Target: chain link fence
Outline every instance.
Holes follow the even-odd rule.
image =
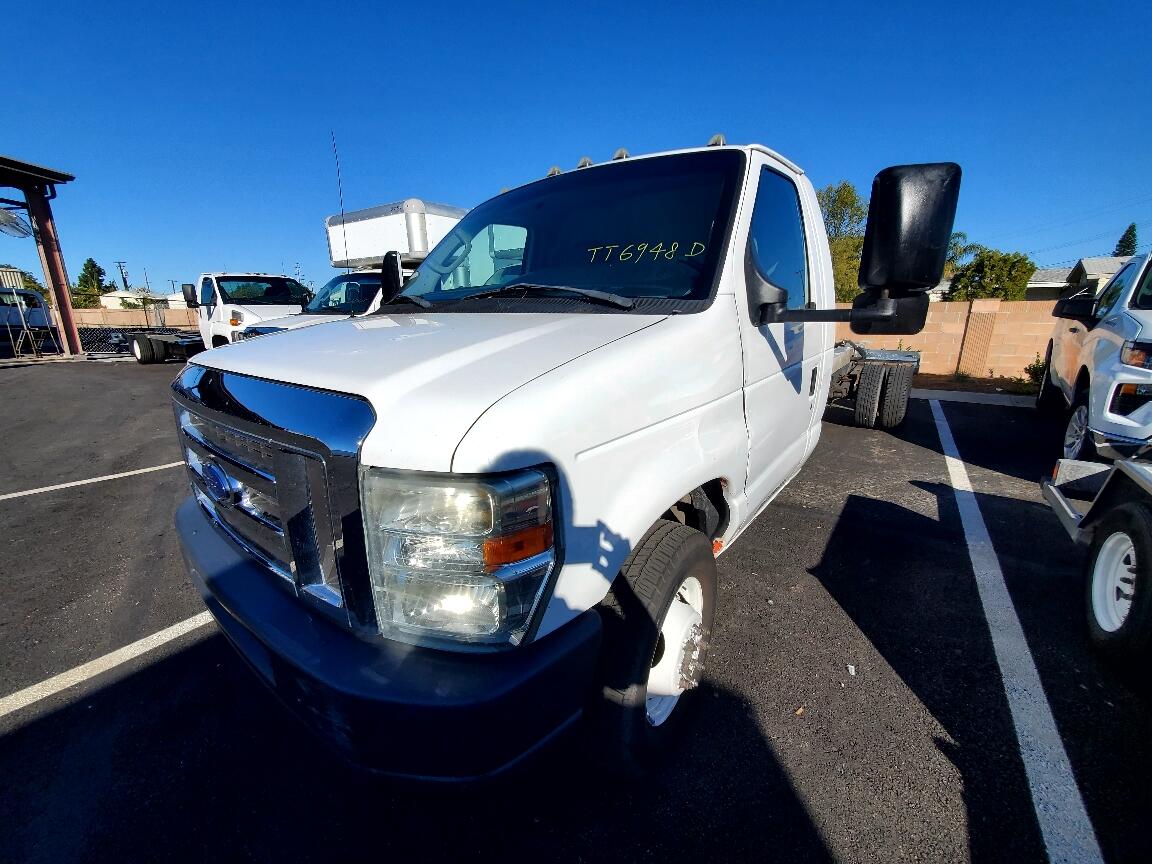
[[[153,327],[79,326],[78,330],[82,351],[90,353],[127,353],[130,349],[131,334],[143,332],[154,334],[169,334],[182,332],[179,328],[165,327]]]

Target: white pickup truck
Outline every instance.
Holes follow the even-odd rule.
[[[1097,294],[1081,294],[1058,301],[1052,313],[1058,320],[1046,353],[1046,370],[1036,402],[1041,410],[1068,410],[1063,450],[1064,459],[1089,460],[1098,455],[1110,458],[1123,458],[1145,447],[1152,435],[1152,268],[1148,263],[1152,256],[1133,256]]]
[[[924,325],[928,287],[939,282],[957,201],[961,170],[953,163],[894,167],[879,173],[873,186],[861,271],[864,292],[851,309],[836,309],[829,249],[814,188],[798,165],[763,146],[720,146],[616,160],[531,182],[477,206],[436,246],[402,290],[398,255],[383,269],[386,301],[376,314],[253,340],[197,356],[173,383],[174,409],[193,494],[176,515],[186,566],[222,630],[257,673],[311,726],[355,763],[395,774],[463,780],[501,771],[586,717],[621,763],[641,766],[654,761],[679,724],[706,664],[716,611],[716,561],[799,470],[816,445],[830,388],[885,407],[894,422],[907,395],[908,364],[872,362],[834,344],[834,321],[850,320],[856,332],[915,333]]]

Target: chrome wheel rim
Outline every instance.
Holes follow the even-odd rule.
[[[1113,633],[1120,629],[1130,613],[1135,587],[1137,561],[1133,542],[1125,532],[1117,532],[1108,537],[1100,548],[1093,566],[1091,591],[1092,613],[1097,624],[1103,632]]]
[[[659,726],[666,722],[675,709],[683,692],[696,687],[703,669],[703,588],[697,577],[689,576],[680,585],[660,625],[660,633],[650,666],[646,691],[646,719],[651,726]]]
[[[1088,433],[1088,409],[1086,405],[1078,405],[1073,411],[1069,419],[1064,438],[1064,458],[1073,459],[1079,456],[1084,444],[1085,439]]]
[[[141,351],[139,342],[136,340],[132,340],[132,352],[134,356],[137,360],[141,360]]]

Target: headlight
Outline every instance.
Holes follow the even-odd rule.
[[[546,474],[534,469],[493,477],[406,474],[362,466],[360,474],[362,506],[374,606],[382,636],[420,643],[441,641],[490,646],[517,644],[523,639],[554,563],[551,485]]]
[[[1120,354],[1120,361],[1124,364],[1144,369],[1152,368],[1152,343],[1136,341],[1125,341],[1122,346]]]
[[[234,309],[230,311],[229,325],[234,327],[238,326],[244,321],[243,314],[238,310]]]

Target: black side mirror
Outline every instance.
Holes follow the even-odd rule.
[[[386,302],[397,296],[401,292],[404,283],[400,253],[393,251],[389,251],[384,256],[381,267],[381,302]]]
[[[196,293],[196,286],[191,283],[183,283],[182,288],[183,298],[187,308],[193,309],[200,307]]]
[[[849,321],[855,334],[915,334],[923,328],[929,303],[925,291],[937,285],[942,277],[957,206],[961,174],[960,165],[948,162],[886,167],[873,181],[858,281],[864,291],[849,310],[786,309],[786,293],[758,279],[754,267],[746,266],[746,275],[761,324],[786,321]]]
[[[937,285],[942,277],[955,217],[962,171],[959,164],[944,162],[889,167],[878,173],[873,183],[858,281],[865,292],[854,301],[854,310],[884,307],[894,301],[896,313],[886,320],[851,319],[853,332],[863,334],[912,334],[920,332],[926,319],[928,299],[923,292]]]
[[[1052,313],[1053,317],[1064,319],[1084,320],[1093,318],[1096,305],[1096,298],[1089,294],[1082,294],[1059,300],[1055,305]]]
[[[859,275],[859,284],[867,291],[877,293],[885,291],[894,296],[923,291],[938,285],[943,273],[957,207],[961,175],[960,166],[954,163],[929,163],[885,168],[873,181]]]

